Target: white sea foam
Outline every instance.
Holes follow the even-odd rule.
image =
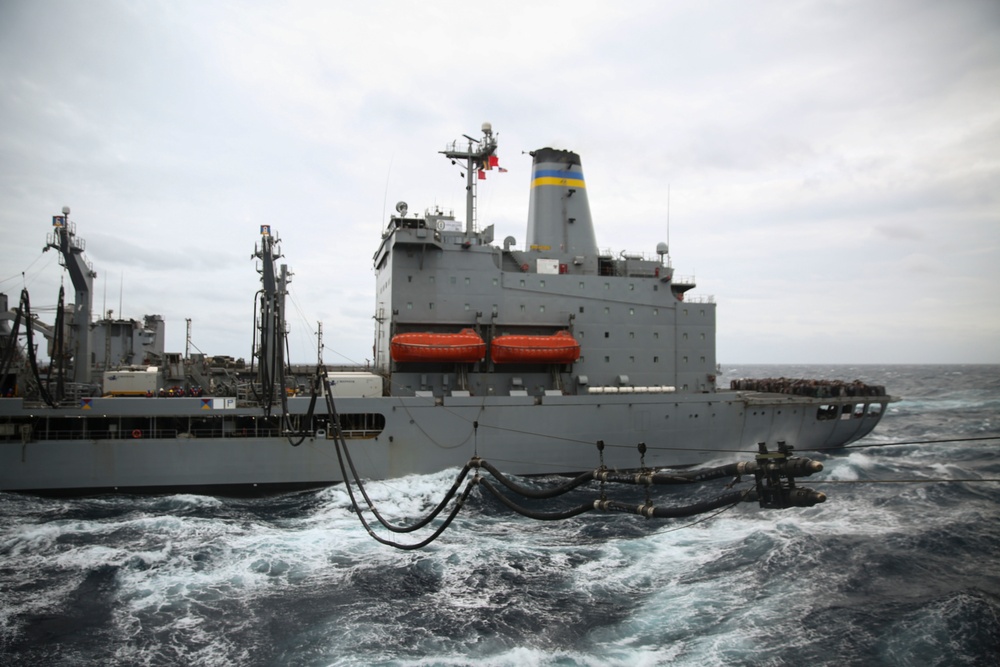
[[[5,495],[0,528],[0,591],[0,648],[15,646],[38,619],[60,618],[83,592],[93,589],[112,620],[99,628],[112,647],[93,663],[229,665],[261,664],[414,665],[639,665],[788,664],[836,655],[851,664],[953,655],[974,662],[991,636],[980,619],[997,613],[993,598],[963,591],[996,588],[996,491],[986,485],[870,484],[880,478],[969,476],[992,465],[992,449],[976,444],[960,449],[948,445],[856,450],[823,458],[825,471],[799,483],[826,492],[829,501],[813,508],[766,512],[749,503],[702,520],[649,521],[629,515],[585,515],[566,522],[542,523],[514,516],[477,491],[443,539],[418,552],[394,550],[374,542],[357,520],[344,486],[271,500],[240,501],[185,495],[162,498],[113,498],[55,501]],[[388,519],[404,524],[434,507],[458,471],[367,484],[371,497]],[[943,437],[930,404],[915,427],[913,415],[886,422],[885,442],[920,429],[922,438]],[[406,543],[424,538],[432,528],[401,536],[379,528],[377,534]],[[64,654],[84,662],[85,650],[70,644]]]

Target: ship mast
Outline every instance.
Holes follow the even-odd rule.
[[[52,216],[53,231],[47,235],[47,243],[43,251],[52,248],[60,252],[60,262],[68,271],[75,290],[75,305],[71,327],[73,358],[73,381],[80,383],[89,383],[91,379],[90,324],[92,305],[93,280],[97,275],[90,262],[83,257],[86,243],[76,235],[75,225],[68,220],[70,208],[64,205],[61,215]]]
[[[270,225],[261,225],[261,246],[259,250],[255,248],[254,257],[261,259],[261,276],[262,288],[260,292],[259,328],[260,338],[255,354],[258,358],[258,381],[263,387],[265,404],[269,406],[274,398],[274,391],[276,387],[283,392],[284,363],[284,345],[285,323],[284,314],[285,298],[289,276],[287,265],[281,265],[280,274],[276,272],[275,260],[282,257],[277,247],[279,240],[272,235]]]
[[[493,133],[491,123],[484,122],[481,129],[484,135],[482,139],[478,140],[468,135],[463,135],[468,141],[466,150],[458,150],[458,141],[453,142],[442,154],[451,159],[453,164],[462,159],[465,163],[467,183],[466,188],[466,234],[470,235],[476,232],[475,218],[476,212],[476,194],[478,175],[484,170],[489,170],[496,162],[495,157],[491,162],[491,157],[495,156],[497,145],[496,138]]]

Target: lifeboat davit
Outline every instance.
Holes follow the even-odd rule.
[[[498,336],[493,341],[491,347],[491,356],[494,363],[555,363],[562,364],[575,362],[580,357],[580,343],[567,331],[560,331],[551,335],[521,335],[511,334]]]
[[[390,342],[391,359],[398,362],[459,362],[471,363],[479,361],[485,357],[486,345],[482,338],[473,330],[467,328],[455,333],[412,332],[395,335]]]

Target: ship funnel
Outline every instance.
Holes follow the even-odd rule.
[[[545,148],[532,152],[533,164],[527,231],[528,249],[549,249],[581,256],[597,256],[597,248],[580,158],[575,152]]]

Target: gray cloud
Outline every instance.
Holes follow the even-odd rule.
[[[487,8],[456,2],[415,7],[376,2],[346,8],[307,0],[279,5],[46,1],[0,5],[0,232],[0,290],[17,295],[26,266],[38,302],[53,301],[61,275],[40,252],[51,215],[67,203],[110,295],[124,274],[126,317],[156,311],[168,318],[169,348],[183,349],[183,317],[194,318],[196,343],[206,352],[246,356],[256,277],[250,257],[259,224],[272,224],[282,235],[300,313],[292,331],[303,359],[313,358],[309,338],[321,318],[330,354],[360,360],[370,357],[374,284],[370,263],[388,206],[404,198],[415,212],[436,204],[462,210],[462,183],[436,150],[488,119],[500,133],[501,161],[511,172],[492,176],[481,190],[482,224],[496,224],[498,237],[525,235],[528,158],[520,152],[551,144],[581,152],[600,245],[650,253],[666,235],[666,189],[670,186],[673,263],[719,300],[719,359],[724,362],[1000,362],[1000,300],[992,286],[1000,279],[1000,103],[1000,8],[994,2],[690,3],[513,3]]]

